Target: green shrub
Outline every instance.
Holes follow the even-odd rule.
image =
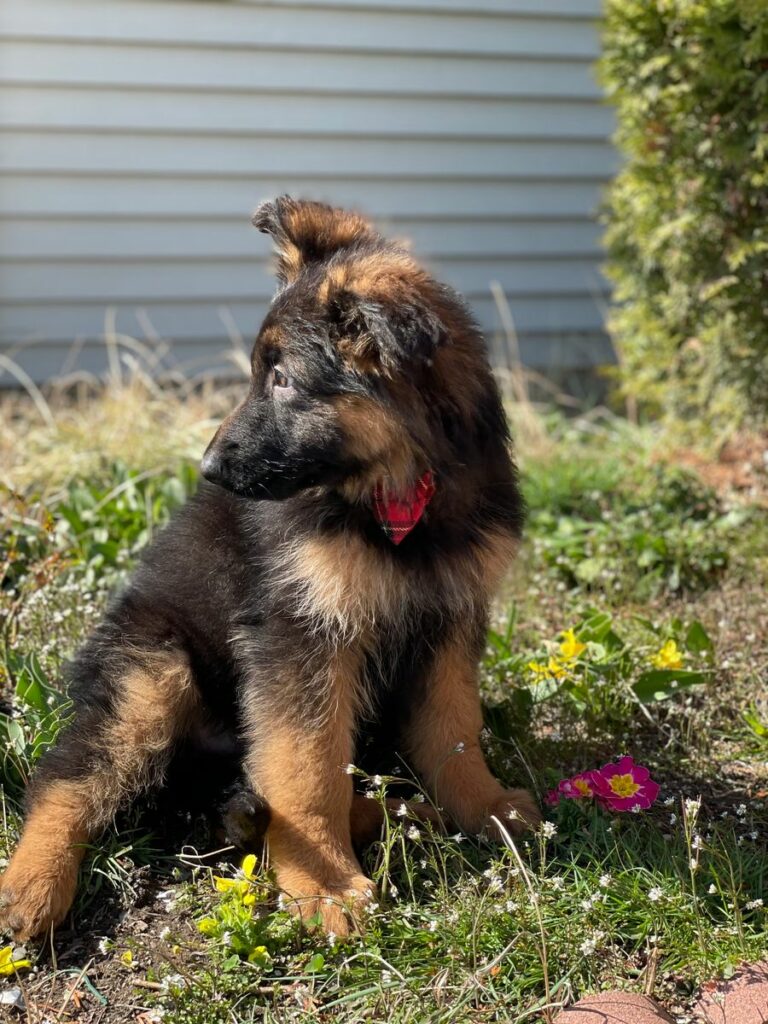
[[[626,393],[636,395],[649,411],[702,422],[715,429],[764,422],[768,401],[768,143],[768,4],[763,0],[606,0],[602,78],[618,116],[617,141],[626,159],[609,192],[607,210],[608,273],[615,282],[618,304],[610,325],[622,356],[621,379]]]

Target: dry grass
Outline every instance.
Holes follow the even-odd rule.
[[[44,499],[74,479],[98,475],[105,465],[122,459],[138,472],[152,474],[169,469],[181,458],[198,459],[221,419],[243,395],[243,382],[221,385],[211,380],[198,381],[193,388],[175,382],[162,384],[138,370],[118,380],[109,378],[104,382],[81,382],[71,388],[51,387],[36,395],[27,390],[0,392],[0,483],[18,493],[38,492]]]

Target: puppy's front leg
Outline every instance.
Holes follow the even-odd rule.
[[[357,680],[349,659],[337,655],[321,682],[316,676],[312,683],[325,689],[321,707],[310,710],[296,696],[297,679],[289,680],[279,702],[260,693],[246,710],[251,741],[245,767],[252,786],[269,804],[270,822],[267,833],[269,853],[279,884],[288,899],[290,908],[308,923],[317,917],[323,929],[341,936],[360,926],[360,912],[373,893],[373,883],[365,877],[353,850],[350,823],[353,789],[352,779],[343,769],[352,760]]]
[[[501,820],[513,835],[540,822],[541,814],[531,794],[525,789],[505,789],[488,769],[479,741],[482,724],[482,714],[477,677],[484,632],[479,625],[474,629],[457,627],[445,638],[436,652],[421,700],[416,706],[405,733],[406,754],[437,802],[463,830],[474,835],[484,829],[497,832],[490,819],[493,815]]]

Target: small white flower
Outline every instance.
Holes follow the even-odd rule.
[[[428,925],[428,930],[433,933],[436,932],[438,925],[437,919],[432,919]]]
[[[747,812],[747,808],[746,804],[742,803],[737,806],[735,813],[738,815],[736,816],[742,817],[746,816]]]
[[[343,769],[346,774],[351,775],[355,773],[356,767],[351,763],[349,763],[345,765],[344,764]]]
[[[708,889],[708,893],[711,894],[715,894],[717,893],[717,889],[714,883],[711,883]]]
[[[332,948],[336,945],[337,937],[335,933],[331,931],[327,935],[327,940],[330,947]]]
[[[692,872],[695,872],[699,866],[698,862],[695,858],[691,858],[689,862],[689,867]]]
[[[454,753],[460,753],[464,752],[465,748],[465,744],[463,741],[459,741],[454,748]]]
[[[416,826],[412,825],[408,829],[406,833],[407,837],[412,840],[417,840],[420,838],[420,834],[419,830]]]
[[[763,906],[763,898],[757,898],[751,901],[750,901],[745,904],[745,908],[749,910],[757,909]]]
[[[610,874],[607,873],[600,876],[599,881],[599,886],[602,888],[608,888],[610,885],[612,880]]]
[[[546,820],[542,825],[541,828],[542,833],[545,838],[550,838],[554,837],[557,833],[557,828],[555,824]]]
[[[390,895],[394,898],[396,898],[398,894],[398,890],[396,886],[392,883],[389,887],[389,891]]]
[[[454,842],[459,843],[463,841],[466,837],[460,832],[450,837]]]
[[[690,799],[686,798],[684,803],[686,814],[689,818],[693,819],[697,816],[700,809],[701,803],[699,799]]]
[[[584,955],[591,955],[596,949],[599,944],[605,937],[605,932],[601,930],[596,930],[591,937],[586,940],[585,941],[580,948]]]
[[[406,803],[402,802],[397,809],[396,814],[399,817],[406,817],[408,813],[408,809]]]
[[[164,905],[165,909],[170,911],[174,908],[176,900],[175,897],[176,895],[173,889],[168,889],[157,893],[156,899]]]
[[[366,790],[364,796],[369,799],[374,799],[375,795],[374,791],[369,789],[370,790]]]
[[[658,902],[662,898],[663,894],[662,890],[658,887],[653,887],[648,893],[648,899],[652,902]]]
[[[167,993],[171,988],[182,989],[186,987],[187,981],[181,974],[176,973],[168,976],[162,980],[163,991]]]
[[[167,940],[171,935],[171,929],[169,926],[165,926],[160,933],[160,940]]]
[[[371,782],[373,786],[381,788],[383,784],[383,779],[379,774],[372,776]]]
[[[677,822],[677,816],[675,813],[671,813],[673,814],[670,814],[669,823],[674,826]]]
[[[112,949],[113,943],[107,937],[103,937],[98,944],[98,949],[101,954],[105,955]]]

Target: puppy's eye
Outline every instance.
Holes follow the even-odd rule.
[[[273,386],[277,388],[288,388],[292,386],[292,381],[279,367],[275,366],[273,369]]]

